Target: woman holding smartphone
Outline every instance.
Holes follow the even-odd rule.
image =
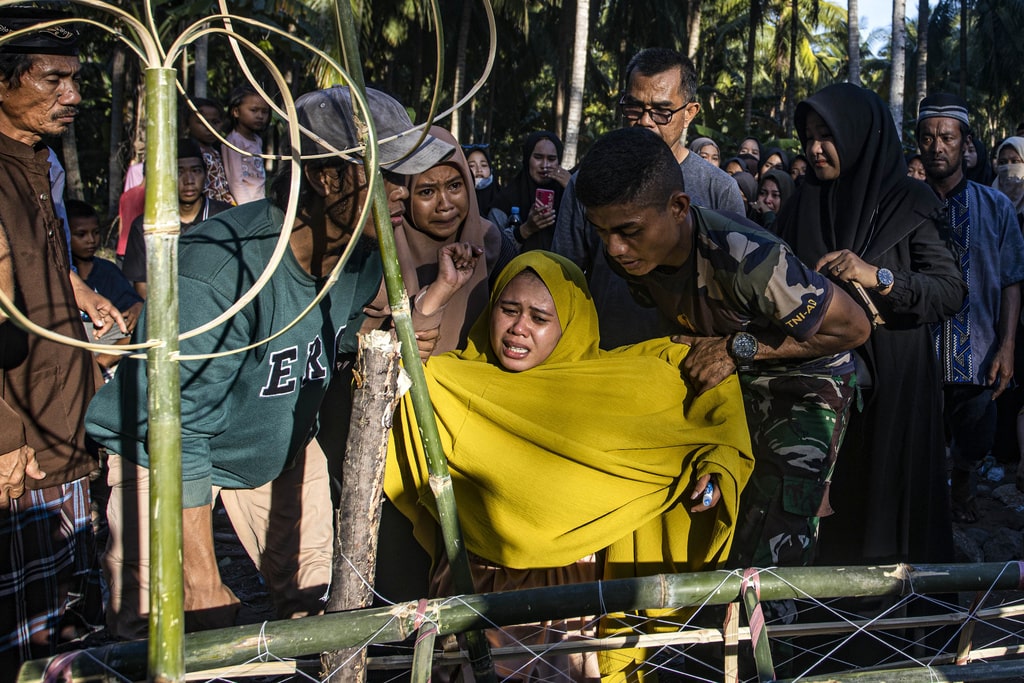
[[[520,251],[529,251],[535,249],[549,249],[552,242],[552,231],[564,189],[570,179],[570,173],[561,166],[563,147],[561,140],[551,131],[538,131],[529,135],[524,142],[522,167],[509,185],[504,188],[496,200],[488,218],[497,225],[503,226],[506,233],[519,247]],[[509,224],[512,207],[518,207],[521,224]]]

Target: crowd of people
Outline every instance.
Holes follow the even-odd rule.
[[[975,464],[995,447],[997,399],[1012,383],[1024,274],[1024,137],[1010,137],[995,149],[995,168],[971,132],[969,105],[952,94],[932,94],[919,105],[916,154],[907,160],[889,110],[875,93],[847,83],[825,87],[796,106],[797,155],[747,137],[728,159],[719,143],[705,136],[686,146],[686,131],[700,110],[694,65],[675,50],[649,47],[630,60],[618,108],[624,127],[597,139],[576,170],[562,168],[562,142],[549,130],[526,135],[517,174],[500,187],[486,144],[462,145],[439,125],[418,136],[403,104],[371,87],[365,93],[378,135],[388,211],[443,448],[448,457],[476,588],[486,591],[715,568],[952,561],[952,520],[972,520]],[[361,144],[350,91],[338,85],[296,99],[303,162],[266,176],[261,136],[271,112],[260,93],[245,85],[228,102],[194,98],[184,107],[177,155],[180,325],[187,331],[218,317],[248,292],[287,238],[280,266],[247,305],[214,331],[181,341],[181,385],[185,607],[188,629],[228,626],[239,620],[239,600],[221,579],[213,544],[212,507],[218,498],[267,585],[280,619],[319,613],[330,586],[339,447],[335,425],[347,423],[357,335],[392,325],[373,226],[352,243],[369,173],[358,158],[333,154]],[[103,619],[115,638],[144,637],[149,609],[149,408],[145,362],[122,357],[115,346],[146,339],[146,244],[143,218],[122,202],[121,268],[97,257],[100,218],[87,203],[63,200],[62,174],[44,138],[64,132],[80,105],[76,29],[30,32],[0,48],[0,291],[31,322],[66,337],[112,344],[101,354],[32,334],[0,315],[0,539],[13,550],[0,559],[0,662],[0,680],[9,680],[22,660],[52,655]],[[382,525],[381,594],[398,601],[453,592],[416,417],[407,398],[396,409],[384,485],[393,520]],[[630,676],[645,665],[642,649],[503,662],[498,673],[530,680]],[[589,624],[570,621],[487,635],[496,644],[580,637]],[[89,488],[104,490],[108,541],[101,553],[94,547]],[[8,9],[0,29],[29,27],[50,15]],[[298,212],[282,238],[291,186],[299,187]],[[596,627],[611,634],[626,627],[612,614]],[[321,294],[320,304],[291,324]]]

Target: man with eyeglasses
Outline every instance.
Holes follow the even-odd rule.
[[[625,127],[645,127],[657,134],[670,148],[682,172],[686,191],[695,206],[745,215],[743,199],[735,180],[716,166],[688,150],[685,132],[700,110],[696,97],[696,72],[689,58],[675,50],[663,48],[647,48],[639,52],[630,60],[626,70],[626,88],[618,103]],[[586,272],[599,315],[602,348],[608,349],[665,335],[669,332],[656,313],[635,303],[622,279],[615,276],[606,262],[600,240],[592,226],[587,223],[575,192],[575,179],[571,179],[566,188],[558,214],[553,239],[552,250],[571,259]]]

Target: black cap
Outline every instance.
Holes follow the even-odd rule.
[[[15,38],[0,43],[0,54],[44,54],[76,56],[78,53],[79,31],[69,24],[59,24],[19,35]],[[16,31],[29,28],[43,22],[71,18],[68,14],[60,11],[34,8],[16,7],[0,8],[0,40]]]

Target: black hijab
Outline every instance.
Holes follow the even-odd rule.
[[[988,151],[978,136],[972,134],[972,143],[975,148],[977,156],[977,162],[974,168],[965,168],[965,174],[968,180],[971,180],[983,185],[990,186],[995,179],[996,175],[992,167],[991,159],[989,158]]]
[[[787,173],[789,172],[789,161],[787,153],[782,149],[778,147],[773,147],[762,151],[761,155],[758,161],[758,177],[760,177],[761,170],[770,157],[777,154],[781,160],[782,165],[781,170]]]
[[[879,97],[871,91],[848,83],[841,83],[827,87],[798,104],[794,115],[797,132],[806,151],[806,119],[811,110],[815,111],[830,129],[839,156],[840,178],[822,183],[810,169],[794,197],[782,209],[777,224],[779,233],[792,247],[801,260],[812,267],[824,253],[848,248],[869,263],[917,228],[925,218],[934,216],[941,205],[928,188],[908,176],[901,145],[890,111]]]
[[[794,193],[795,187],[794,183],[788,172],[773,168],[763,174],[758,183],[757,188],[758,196],[766,180],[772,180],[778,188],[781,202],[780,209],[785,206]]]
[[[529,171],[529,161],[537,144],[542,140],[548,140],[554,144],[559,163],[562,161],[563,145],[560,139],[553,133],[549,131],[538,131],[531,134],[525,139],[522,150],[522,164],[520,170],[508,185],[502,188],[494,202],[493,206],[506,214],[510,214],[512,206],[518,206],[520,210],[520,215],[525,219],[534,203],[536,188],[541,187],[555,191],[554,207],[556,212],[560,206],[564,188],[556,181],[552,180],[543,185],[539,185],[532,180]]]

